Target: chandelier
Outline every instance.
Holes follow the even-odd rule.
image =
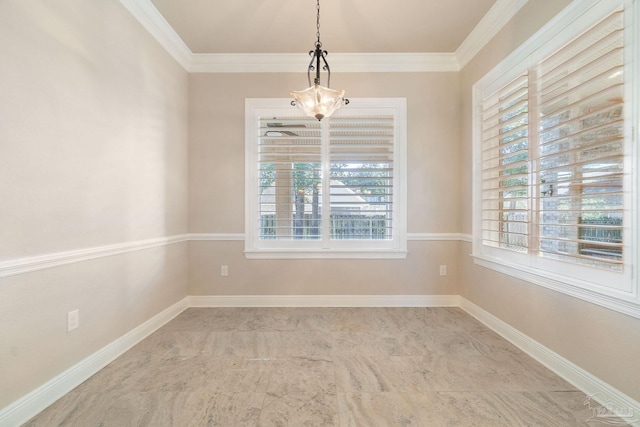
[[[331,71],[328,63],[326,59],[328,52],[322,49],[322,44],[320,40],[320,7],[319,0],[317,0],[317,26],[315,49],[309,52],[311,59],[308,68],[308,82],[310,87],[301,91],[292,91],[291,95],[294,99],[291,104],[301,109],[309,116],[314,117],[319,121],[326,117],[330,117],[333,112],[344,105],[348,104],[349,100],[344,98],[345,90],[334,90],[329,88]],[[322,69],[327,72],[327,86],[325,87],[320,84],[320,76],[321,62],[322,64]],[[311,82],[311,73],[315,71],[315,76],[312,86]]]

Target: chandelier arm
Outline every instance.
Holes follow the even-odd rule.
[[[310,87],[311,85],[311,72],[314,71],[314,66],[313,64],[315,59],[315,55],[314,51],[309,51],[309,56],[310,54],[311,58],[308,68],[308,83]]]
[[[322,51],[322,59],[324,64],[323,69],[327,71],[327,77],[328,75],[327,82],[327,87],[330,88],[330,81],[331,73],[329,65],[326,59],[326,55],[328,55],[328,52],[326,51]]]
[[[320,84],[320,69],[321,64],[320,62],[322,55],[322,51],[319,44],[316,44],[316,49],[314,53],[314,57],[316,61],[316,68],[315,66],[316,75],[314,80],[314,84]]]

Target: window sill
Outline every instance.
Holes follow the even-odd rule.
[[[581,299],[633,317],[640,318],[640,301],[637,295],[615,290],[599,289],[591,284],[560,275],[527,266],[509,263],[502,260],[484,255],[472,254],[475,264],[510,276],[519,279]]]
[[[245,250],[244,252],[246,259],[405,259],[408,252],[405,250],[372,250],[368,251],[358,250],[305,250],[303,251],[275,249],[277,250],[267,249],[261,249],[259,250]]]

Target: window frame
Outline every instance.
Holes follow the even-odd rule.
[[[367,239],[351,240],[270,240],[260,239],[259,229],[256,225],[259,214],[258,191],[258,136],[256,126],[262,116],[271,116],[304,117],[304,112],[291,106],[291,100],[287,98],[245,98],[245,257],[249,259],[302,259],[325,258],[348,259],[392,259],[405,258],[407,253],[407,215],[406,211],[407,197],[407,141],[406,98],[350,98],[350,104],[332,114],[337,117],[354,115],[383,114],[394,115],[394,153],[393,230],[392,239],[384,240]],[[329,157],[327,151],[323,158],[323,179],[329,176]],[[321,121],[323,130],[327,131],[331,117]],[[324,204],[326,210],[330,207]]]
[[[573,2],[520,47],[498,64],[474,85],[472,94],[473,150],[473,258],[475,263],[498,272],[595,303],[640,318],[640,302],[638,278],[636,273],[638,253],[638,232],[640,228],[638,217],[638,193],[640,189],[638,170],[640,163],[638,156],[638,100],[633,94],[638,92],[639,28],[639,8],[633,0],[591,0],[587,2]],[[625,119],[626,123],[624,161],[625,179],[624,184],[629,189],[625,192],[624,211],[624,272],[616,274],[591,267],[538,257],[535,250],[533,254],[512,252],[484,245],[482,241],[482,132],[481,115],[484,96],[493,93],[523,73],[534,69],[537,64],[613,11],[625,7],[625,43],[631,43],[631,48],[625,48]],[[530,150],[536,149],[539,143],[537,133],[530,136]],[[607,284],[613,277],[618,277],[614,285]],[[538,200],[536,194],[532,201],[534,207]],[[535,223],[530,217],[529,224]]]

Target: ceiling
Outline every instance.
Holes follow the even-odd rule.
[[[322,0],[320,21],[322,47],[332,53],[434,53],[455,52],[497,0]],[[191,51],[196,54],[251,53],[297,53],[312,50],[316,37],[316,2],[312,0],[150,0]]]

